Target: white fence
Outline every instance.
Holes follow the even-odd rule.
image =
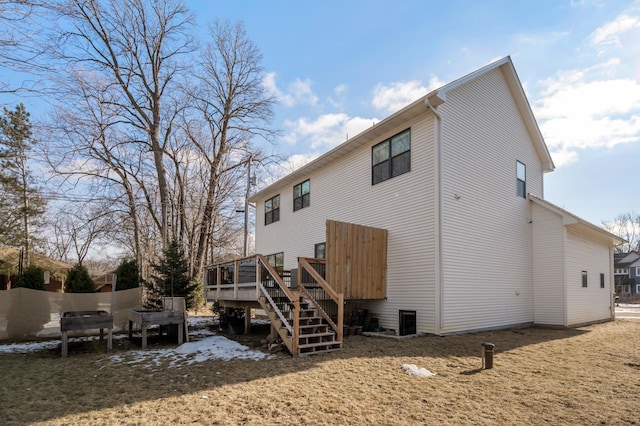
[[[140,288],[118,291],[111,293],[58,293],[21,288],[0,291],[0,340],[13,340],[57,337],[61,336],[60,323],[61,312],[72,311],[101,310],[114,313],[114,330],[125,330],[127,325],[127,313],[129,309],[140,308],[142,304]]]

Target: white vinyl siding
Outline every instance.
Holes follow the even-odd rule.
[[[570,228],[567,231],[567,257],[566,278],[568,306],[567,311],[567,326],[612,319],[610,296],[612,291],[610,280],[610,255],[608,246],[598,242]],[[582,287],[582,271],[587,271],[589,282],[588,287]],[[605,273],[605,288],[601,288],[599,284],[599,273]]]
[[[387,300],[369,303],[366,307],[379,319],[381,327],[398,329],[398,310],[417,310],[418,332],[434,333],[436,324],[435,311],[435,210],[434,116],[425,110],[425,114],[375,139],[308,176],[300,177],[300,181],[310,178],[312,185],[313,199],[310,206],[294,213],[288,209],[280,209],[280,221],[265,227],[259,222],[256,226],[256,253],[285,252],[285,269],[296,268],[297,256],[314,257],[314,243],[325,240],[325,224],[327,219],[386,229],[389,231],[388,238]],[[407,128],[411,128],[411,171],[375,185],[371,183],[371,151],[373,146]],[[265,194],[265,199],[277,193],[281,194],[281,206],[291,205],[292,189],[284,187],[273,187],[273,194]],[[259,199],[257,217],[263,217],[261,209],[264,203]]]
[[[532,202],[533,267],[534,315],[534,323],[543,325],[566,326],[566,290],[565,283],[564,258],[566,234],[561,216]]]
[[[518,160],[527,165],[527,191],[542,196],[543,179],[541,161],[537,154],[501,71],[493,70],[448,93],[446,102],[440,107],[443,118],[443,256],[442,334],[529,323],[533,322],[531,244],[529,218],[529,201],[516,195],[514,166]]]

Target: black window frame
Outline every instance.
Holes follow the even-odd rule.
[[[326,242],[321,242],[323,243],[316,243],[314,246],[314,258],[321,259],[326,259]],[[318,256],[320,247],[322,250],[322,257]]]
[[[600,288],[605,288],[605,275],[604,273],[600,273]]]
[[[408,128],[373,146],[371,153],[371,184],[375,185],[411,171],[411,128]],[[394,147],[398,146],[402,148],[405,141],[403,137],[408,134],[408,147],[402,151],[394,153]],[[386,153],[378,153],[386,148]]]
[[[275,222],[278,222],[280,218],[280,194],[278,194],[273,197],[265,201],[265,212],[264,210],[265,218],[265,226]],[[277,199],[278,208],[273,208],[273,205],[276,199]],[[268,210],[268,205],[270,206]]]
[[[517,195],[525,199],[527,195],[526,188],[526,164],[516,159],[516,191]],[[520,177],[520,165],[522,166],[522,170],[525,176]]]
[[[310,179],[306,179],[305,181],[301,182],[293,187],[293,210],[294,212],[310,206]],[[303,192],[306,183],[307,185],[307,192]],[[299,188],[299,193],[300,194],[296,195],[296,189]]]
[[[582,286],[583,288],[587,288],[588,286],[588,272],[584,270],[581,271],[582,279]]]
[[[274,269],[279,270],[283,270],[284,268],[284,252],[279,252],[271,254],[265,256],[265,257],[268,262]]]

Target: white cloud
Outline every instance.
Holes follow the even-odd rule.
[[[402,108],[429,92],[427,88],[422,85],[422,83],[416,80],[402,82],[395,82],[388,85],[378,84],[373,90],[373,94],[372,105],[378,110],[386,112],[394,112]]]
[[[334,93],[339,96],[340,95],[344,93],[347,89],[349,87],[345,84],[340,84],[334,88]]]
[[[540,123],[541,130],[558,166],[576,161],[580,150],[588,148],[612,147],[620,143],[640,142],[640,84],[633,79],[611,76],[618,63],[617,59],[582,70],[560,72],[554,77],[541,82],[545,88],[540,99],[533,104],[534,111]]]
[[[263,83],[268,92],[275,96],[278,101],[289,107],[301,104],[316,105],[318,101],[318,97],[313,93],[312,86],[312,81],[308,79],[303,80],[297,79],[288,86],[286,92],[281,91],[276,84],[276,73],[266,73]]]
[[[345,141],[348,137],[352,137],[373,124],[378,119],[374,118],[368,119],[357,117],[349,117],[346,113],[323,114],[312,121],[304,116],[294,121],[286,120],[284,124],[289,129],[283,139],[290,144],[295,144],[302,142],[309,146],[311,150],[326,150],[332,148]]]
[[[289,85],[288,89],[288,93],[292,96],[295,101],[295,104],[306,104],[313,105],[317,104],[318,99],[313,92],[311,88],[312,84],[311,80],[307,79],[303,80],[297,79]]]
[[[281,169],[287,174],[288,174],[296,170],[312,161],[320,155],[316,153],[313,154],[309,153],[307,154],[295,154],[291,156],[281,165]]]
[[[440,87],[446,84],[436,76],[431,76],[428,85],[424,86],[420,81],[414,80],[403,82],[395,82],[388,85],[380,84],[376,85],[373,91],[372,105],[379,110],[388,113],[392,113],[398,111],[412,102],[425,95],[431,91]]]
[[[590,36],[592,43],[596,45],[608,45],[621,46],[619,35],[634,29],[635,28],[640,28],[640,16],[632,16],[625,14],[617,16],[616,19],[596,29]]]

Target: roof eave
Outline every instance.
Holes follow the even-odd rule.
[[[528,198],[535,203],[561,216],[563,221],[563,225],[569,227],[578,227],[597,234],[610,241],[613,246],[619,245],[625,243],[626,240],[599,227],[553,204],[548,201],[535,196],[529,193]]]
[[[341,157],[380,137],[389,132],[399,125],[413,119],[419,115],[428,111],[428,109],[425,104],[426,99],[432,99],[439,104],[443,102],[438,97],[438,91],[435,90],[422,97],[358,134],[287,175],[250,196],[248,200],[253,203],[272,193],[276,192],[278,188],[296,184],[304,178],[308,176],[316,170],[336,159]]]

